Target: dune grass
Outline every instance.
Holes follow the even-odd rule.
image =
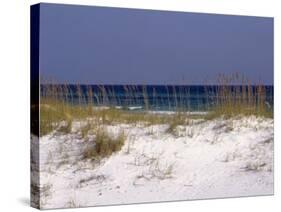
[[[170,121],[166,123],[169,123],[169,127],[167,128],[166,133],[169,133],[174,135],[175,133],[175,129],[176,131],[177,126],[182,125],[186,125],[190,124],[190,117],[189,117],[186,115],[178,112],[174,115],[173,115],[171,120],[168,120]]]
[[[217,94],[216,101],[214,106],[210,108],[210,112],[206,117],[206,119],[211,119],[222,116],[226,118],[242,115],[243,116],[248,116],[252,115],[257,116],[269,118],[273,118],[273,106],[268,105],[267,100],[266,86],[261,83],[256,83],[254,87],[249,80],[242,76],[236,73],[230,76],[220,75],[218,79],[218,84],[216,94]]]
[[[104,129],[99,129],[96,133],[95,139],[94,142],[95,145],[90,147],[85,150],[84,154],[84,158],[87,159],[99,159],[110,156],[113,153],[120,151],[125,142],[126,138],[125,132],[121,132],[115,137],[111,135]]]
[[[74,121],[79,122],[83,122],[88,119],[87,123],[80,128],[81,137],[84,138],[90,130],[104,125],[131,124],[135,125],[137,124],[141,124],[145,126],[167,124],[171,124],[173,128],[177,125],[182,125],[187,123],[188,116],[181,112],[177,112],[169,115],[148,113],[144,111],[142,112],[138,112],[126,111],[118,109],[112,108],[98,109],[94,109],[89,113],[86,112],[87,108],[80,107],[68,105],[63,103],[56,103],[55,107],[54,105],[45,104],[40,106],[40,115],[41,119],[40,126],[40,136],[43,136],[53,131],[57,131],[66,134],[71,132],[72,124]]]
[[[52,131],[57,130],[63,132],[68,133],[71,131],[72,121],[72,117],[68,112],[66,107],[62,105],[55,103],[57,104],[53,104],[49,101],[48,104],[41,103],[40,106],[40,136],[46,135]]]
[[[169,125],[167,131],[172,133],[177,126],[190,124],[188,120],[198,118],[208,120],[220,117],[228,118],[241,115],[245,116],[252,115],[273,118],[273,108],[269,107],[266,101],[267,97],[266,88],[262,83],[257,83],[254,87],[248,79],[237,73],[229,76],[219,75],[217,85],[213,87],[215,96],[210,95],[206,86],[205,95],[208,114],[204,115],[190,115],[185,112],[190,111],[189,102],[185,102],[190,95],[190,91],[183,88],[176,90],[174,85],[170,94],[167,87],[168,104],[169,108],[174,104],[174,114],[160,114],[147,112],[151,109],[146,86],[142,86],[142,101],[136,94],[137,87],[133,85],[124,85],[125,95],[126,97],[121,109],[115,109],[120,102],[113,89],[105,89],[105,86],[99,86],[99,91],[95,91],[88,85],[86,93],[80,85],[76,85],[75,93],[67,85],[45,84],[44,83],[40,98],[40,136],[43,136],[53,131],[64,133],[71,133],[73,121],[84,121],[91,118],[91,126],[84,127],[81,131],[82,137],[85,137],[90,128],[101,125],[111,125],[123,123],[128,124],[136,124],[141,123],[146,125],[165,124]],[[135,112],[124,109],[137,103],[144,104],[144,110]],[[157,97],[156,90],[153,90],[153,99],[152,101],[154,105],[160,104],[162,100]]]

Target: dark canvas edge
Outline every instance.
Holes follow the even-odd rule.
[[[30,148],[30,206],[36,208],[40,209],[40,184],[39,151],[39,45],[40,23],[40,4],[30,6],[30,90],[30,140],[31,143]]]

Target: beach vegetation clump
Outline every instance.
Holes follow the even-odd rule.
[[[230,76],[220,75],[218,79],[218,84],[215,89],[216,89],[216,95],[213,101],[214,105],[210,107],[209,113],[204,117],[207,119],[213,119],[219,117],[229,118],[235,116],[248,116],[252,115],[257,116],[271,118],[273,117],[273,105],[271,105],[267,102],[268,98],[266,90],[266,86],[260,82],[255,84],[253,84],[247,79],[242,75],[237,73]]]
[[[49,104],[41,103],[40,106],[40,136],[46,135],[54,130],[58,130],[60,132],[68,133],[71,131],[72,123],[72,116],[61,106],[63,105],[55,104]]]
[[[65,121],[61,122],[59,127],[58,127],[57,131],[65,134],[71,133],[72,129],[72,119],[70,118],[66,119]]]
[[[81,138],[86,138],[90,131],[94,129],[95,129],[95,125],[91,121],[87,120],[86,124],[80,127],[80,130]]]
[[[189,86],[166,86],[166,90],[158,91],[154,88],[149,90],[149,86],[139,86],[129,85],[123,86],[124,93],[119,97],[113,87],[100,85],[95,87],[89,86],[57,84],[52,81],[41,84],[40,95],[40,136],[43,136],[55,130],[64,133],[70,133],[74,122],[84,122],[88,119],[92,120],[91,126],[85,126],[81,131],[83,139],[86,136],[88,131],[96,126],[105,125],[113,125],[122,123],[138,125],[136,124],[154,125],[169,124],[168,133],[173,133],[177,126],[189,124],[188,120],[198,118],[208,120],[214,119],[220,117],[228,118],[236,116],[246,116],[250,115],[273,118],[273,96],[267,96],[272,94],[267,92],[267,87],[261,83],[253,83],[238,72],[229,76],[223,75],[219,75],[216,85],[210,86],[206,85],[203,93],[191,91]],[[158,108],[162,105],[168,107],[169,113],[154,113],[153,108]],[[195,115],[189,112],[193,110],[200,111],[199,105],[204,106],[201,109],[208,111],[203,115]],[[142,105],[140,110],[134,111],[130,109],[132,105]],[[196,104],[198,108],[194,108]]]
[[[170,122],[167,122],[169,126],[168,127],[166,130],[166,133],[169,133],[175,135],[176,133],[176,128],[181,125],[188,125],[190,123],[187,115],[183,113],[177,112],[176,114],[172,116],[172,118],[168,121]]]
[[[123,131],[121,132],[116,136],[115,137],[110,134],[104,129],[99,129],[96,133],[95,139],[90,142],[94,142],[94,145],[86,149],[84,153],[84,158],[89,159],[98,159],[110,156],[113,153],[120,151],[124,144],[126,139],[126,135]]]

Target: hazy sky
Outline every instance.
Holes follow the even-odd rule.
[[[51,4],[41,4],[40,11],[40,71],[42,75],[54,78],[60,82],[96,84],[179,84],[183,83],[192,84],[203,84],[206,80],[210,82],[220,73],[227,73],[240,72],[247,76],[254,82],[260,79],[267,84],[272,84],[273,80],[273,18],[214,15],[206,14],[160,11],[78,6],[74,6]]]

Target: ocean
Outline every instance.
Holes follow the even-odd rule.
[[[222,90],[222,86],[216,85],[192,85],[188,86],[182,85],[145,85],[147,86],[139,85],[79,85],[79,86],[70,84],[66,85],[58,85],[42,84],[40,90],[40,97],[55,97],[74,105],[81,104],[92,104],[96,106],[104,106],[115,107],[119,109],[130,110],[146,110],[169,111],[180,109],[188,111],[207,111],[217,104],[222,98],[225,98],[220,91]],[[247,86],[234,85],[225,87],[232,93],[231,98],[235,98],[235,100],[240,101],[242,97],[234,94],[240,93],[241,94],[244,88],[248,94],[249,90],[253,97],[258,90],[258,86]],[[273,86],[264,86],[264,98],[267,107],[273,109]]]

